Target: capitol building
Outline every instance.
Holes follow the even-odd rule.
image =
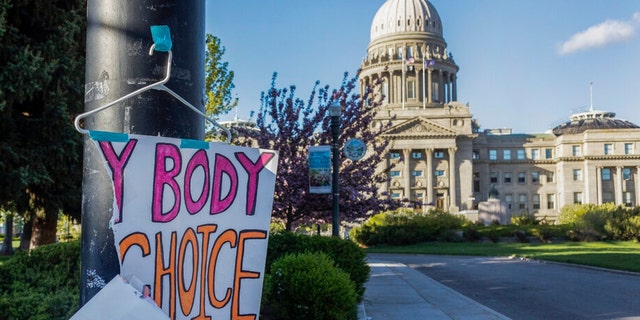
[[[362,64],[359,79],[362,93],[369,86],[373,87],[382,103],[373,125],[380,126],[391,121],[391,126],[383,136],[391,142],[386,159],[379,169],[386,172],[387,180],[379,189],[397,200],[408,200],[425,209],[435,207],[454,212],[476,211],[478,205],[496,196],[512,214],[531,213],[539,219],[555,220],[562,206],[575,203],[612,204],[637,207],[640,195],[640,126],[615,117],[615,113],[591,108],[573,115],[563,123],[544,133],[516,134],[507,129],[480,129],[481,119],[473,119],[472,105],[457,102],[457,75],[459,68],[449,51],[443,32],[443,23],[435,7],[426,0],[387,0],[378,10],[372,21],[367,55]]]

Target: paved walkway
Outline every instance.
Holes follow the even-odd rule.
[[[441,320],[460,319],[469,320],[510,319],[441,284],[421,273],[403,264],[381,260],[370,254],[368,261],[371,268],[370,278],[366,285],[366,290],[363,301],[360,307],[360,320],[396,320],[418,319]]]

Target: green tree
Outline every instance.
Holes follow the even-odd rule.
[[[228,62],[223,62],[222,57],[226,50],[221,44],[220,39],[210,34],[206,34],[206,41],[205,68],[205,90],[206,94],[205,101],[205,113],[209,116],[215,118],[228,112],[238,105],[238,98],[232,98],[232,91],[236,86],[233,84],[234,72],[229,70],[228,66]],[[213,131],[207,131],[207,137],[211,137]]]
[[[73,116],[83,109],[84,60],[86,9],[86,0],[14,1],[0,0],[0,120],[0,130],[4,133],[0,145],[0,206],[14,203],[17,213],[25,217],[32,229],[26,230],[25,235],[32,235],[31,239],[22,239],[33,247],[54,242],[56,234],[56,224],[59,213],[64,212],[79,219],[80,211],[82,160],[82,139],[72,126]]]

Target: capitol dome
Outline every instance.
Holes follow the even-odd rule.
[[[442,38],[442,24],[439,16],[434,6],[428,0],[387,0],[378,10],[373,20],[371,27],[371,42],[382,37],[398,33],[413,32],[424,32],[434,34]]]
[[[611,112],[596,110],[588,110],[590,111],[575,114],[571,116],[570,121],[564,123],[555,127],[552,131],[554,135],[558,136],[566,134],[579,134],[591,129],[627,129],[640,128],[640,127],[630,121],[615,118],[615,113]]]

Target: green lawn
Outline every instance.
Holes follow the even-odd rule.
[[[551,244],[511,243],[451,243],[431,242],[405,246],[379,246],[365,249],[369,253],[392,253],[415,254],[459,255],[482,256],[510,256],[569,263],[593,266],[611,269],[640,272],[640,243],[630,242],[567,242]]]

